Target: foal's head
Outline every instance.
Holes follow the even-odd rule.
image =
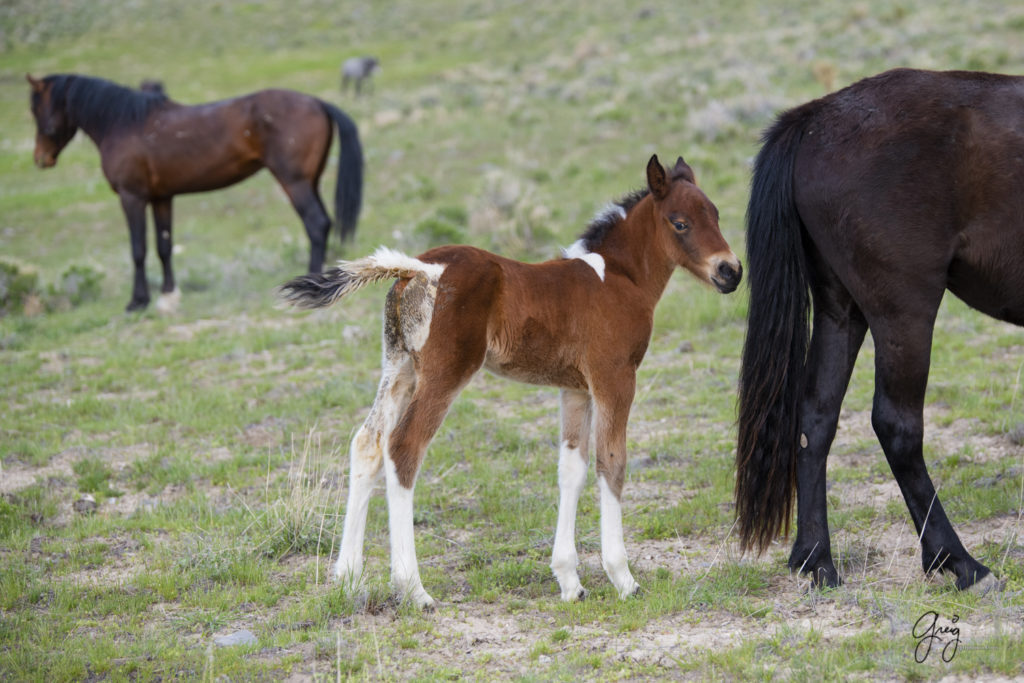
[[[49,79],[38,80],[29,75],[25,75],[31,87],[31,110],[37,126],[34,162],[41,168],[49,168],[56,164],[57,157],[77,131],[77,127],[71,120],[62,103],[56,103],[53,82]]]
[[[741,264],[723,237],[719,229],[717,208],[697,186],[692,170],[680,156],[672,169],[665,169],[654,154],[647,165],[647,180],[652,200],[656,234],[667,254],[679,265],[690,271],[699,279],[714,285],[723,294],[737,289],[742,273]]]

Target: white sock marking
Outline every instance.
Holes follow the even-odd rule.
[[[414,493],[412,488],[406,488],[399,483],[394,463],[389,456],[385,459],[385,472],[390,535],[392,587],[400,598],[410,600],[419,607],[434,605],[434,601],[424,589],[419,575],[415,547],[413,524],[413,503]]]
[[[624,544],[620,502],[611,491],[603,475],[598,475],[598,484],[600,493],[602,564],[610,580],[619,592],[620,598],[624,599],[636,592],[638,585],[633,578],[628,567],[628,560]]]
[[[563,601],[573,601],[579,599],[583,593],[577,571],[578,557],[575,546],[575,523],[578,500],[586,482],[587,464],[578,448],[570,448],[567,441],[562,441],[560,448],[558,475],[560,497],[558,511],[558,519],[552,555],[551,567],[561,589],[561,597]]]

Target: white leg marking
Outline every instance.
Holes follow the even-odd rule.
[[[382,436],[378,425],[371,424],[369,419],[362,425],[355,436],[350,447],[350,483],[340,551],[333,573],[335,579],[341,582],[345,590],[355,594],[362,586],[363,552],[365,529],[368,505],[373,493],[381,478],[382,452]]]
[[[617,590],[621,598],[624,599],[634,594],[639,587],[630,572],[624,543],[620,501],[614,496],[603,475],[598,475],[598,484],[600,492],[602,564],[610,580]]]
[[[385,463],[385,472],[387,499],[389,515],[389,528],[391,552],[391,578],[393,590],[402,599],[407,599],[420,608],[426,608],[434,605],[434,601],[424,589],[419,575],[415,547],[413,524],[413,489],[403,487],[399,482],[393,461],[388,456]]]
[[[350,478],[348,500],[344,521],[341,547],[333,572],[335,579],[343,583],[345,589],[355,592],[361,588],[366,518],[370,499],[383,478],[383,455],[387,448],[387,438],[394,427],[412,389],[409,376],[410,368],[408,361],[402,354],[385,351],[382,376],[375,400],[364,423],[357,432],[350,445]]]
[[[579,448],[570,448],[567,441],[562,441],[560,448],[558,475],[560,497],[558,509],[558,519],[552,554],[551,567],[561,589],[561,599],[568,602],[578,600],[585,596],[585,592],[580,582],[577,571],[578,557],[575,545],[575,524],[578,500],[585,485],[587,473],[587,463]]]

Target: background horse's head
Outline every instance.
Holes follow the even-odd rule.
[[[654,154],[647,165],[647,180],[654,207],[655,228],[668,254],[681,266],[693,273],[697,278],[713,285],[722,293],[732,292],[739,284],[742,273],[741,264],[720,232],[717,208],[697,186],[692,170],[680,156],[672,169],[665,169]]]
[[[37,80],[27,73],[26,77],[31,87],[31,110],[37,126],[34,160],[38,167],[47,168],[54,166],[59,154],[77,131],[77,126],[71,119],[64,105],[64,98],[59,94],[54,92],[53,83],[48,79]]]

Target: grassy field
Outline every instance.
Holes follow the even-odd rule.
[[[913,527],[869,425],[873,355],[870,339],[860,355],[829,466],[830,523],[844,587],[816,594],[785,569],[786,540],[762,558],[740,557],[731,534],[735,392],[746,307],[745,290],[721,297],[680,273],[662,301],[632,414],[624,513],[627,547],[643,595],[620,602],[600,567],[596,485],[581,499],[577,535],[587,601],[563,605],[548,565],[557,507],[557,392],[479,375],[458,400],[428,453],[416,492],[416,537],[425,587],[441,604],[425,615],[389,600],[386,508],[381,496],[371,504],[367,536],[368,600],[356,605],[326,578],[340,537],[349,439],[365,416],[379,380],[381,286],[313,315],[281,309],[272,290],[305,268],[309,242],[282,192],[266,173],[217,193],[180,197],[175,201],[175,264],[184,299],[176,315],[124,314],[132,285],[127,230],[92,143],[79,134],[50,171],[35,170],[26,73],[80,72],[130,84],[157,77],[179,102],[198,103],[274,86],[305,91],[338,104],[358,122],[367,160],[365,207],[354,245],[342,249],[332,235],[330,258],[361,256],[381,243],[410,252],[445,242],[466,242],[524,259],[551,258],[576,238],[598,207],[640,186],[649,154],[684,155],[721,213],[722,232],[740,254],[750,166],[761,130],[776,112],[892,66],[1024,72],[1024,7],[995,1],[822,3],[802,0],[778,8],[748,0],[555,3],[455,0],[340,3],[323,0],[208,2],[9,0],[0,7],[0,256],[38,273],[40,297],[0,319],[0,680],[241,679],[844,679],[1024,676],[1024,330],[990,320],[948,297],[939,317],[926,410],[926,458],[947,510],[971,552],[1006,581],[1004,591],[983,597],[956,593],[947,579],[925,579]],[[928,611],[961,628],[959,649],[915,658],[914,625]],[[376,54],[384,65],[370,97],[340,93],[340,62],[356,54]],[[66,291],[71,272],[101,273],[96,294],[79,302]],[[214,640],[246,629],[256,642],[221,648]],[[328,198],[334,183],[334,158],[322,184]],[[159,269],[151,248],[148,272],[155,287]]]

